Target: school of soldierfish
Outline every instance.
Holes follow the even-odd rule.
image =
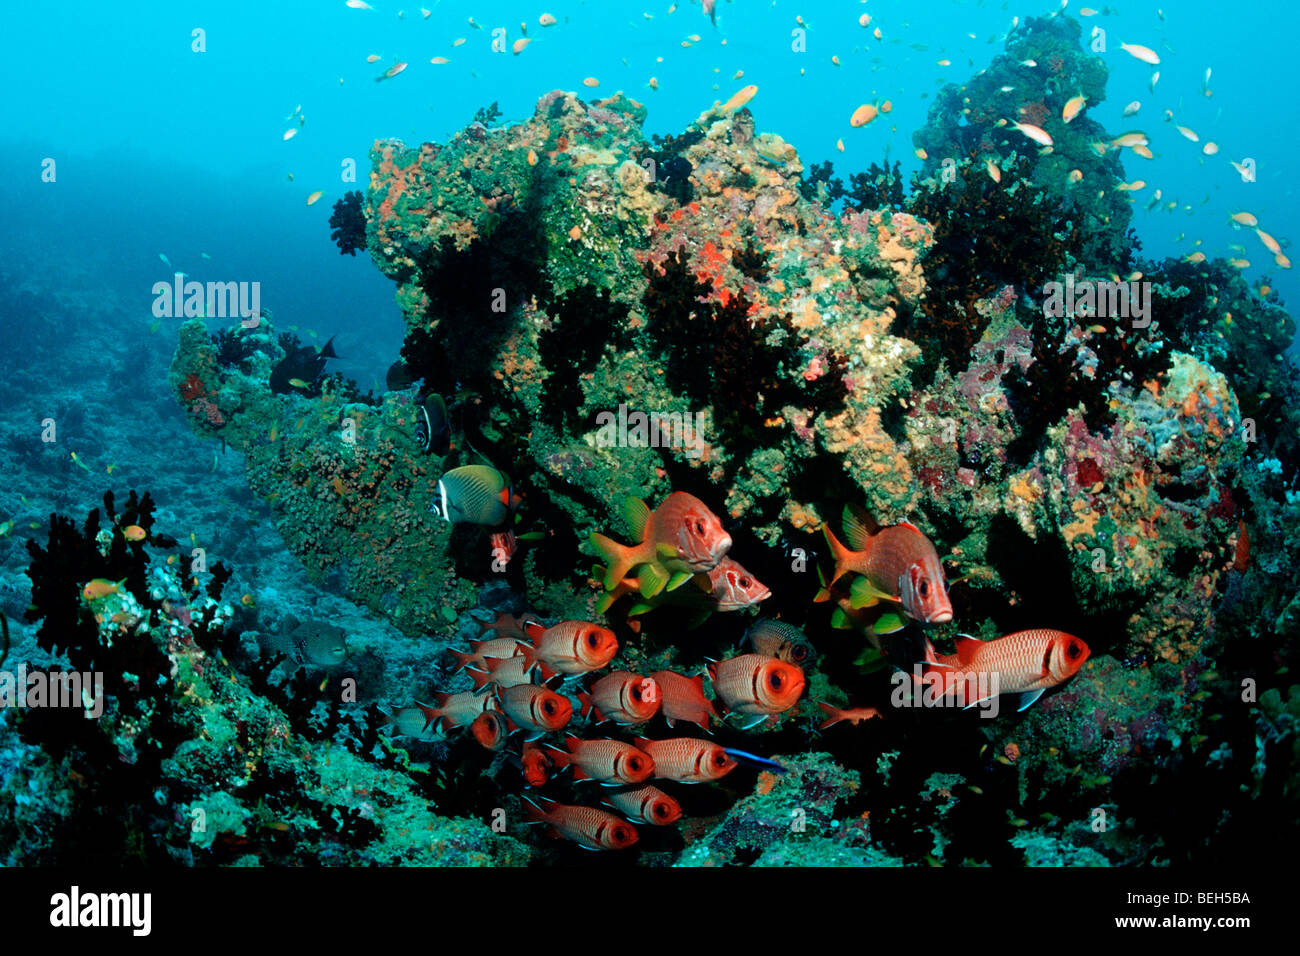
[[[705,674],[687,675],[669,669],[643,675],[616,668],[598,676],[619,654],[617,635],[598,623],[567,620],[548,625],[529,616],[500,615],[467,650],[450,652],[475,685],[471,691],[435,694],[433,704],[417,703],[390,716],[397,732],[413,736],[466,729],[487,750],[510,749],[526,788],[542,788],[555,775],[570,769],[574,780],[601,783],[600,801],[615,811],[527,796],[529,821],[588,849],[624,849],[638,840],[637,824],[668,826],[682,818],[682,806],[653,782],[704,783],[721,779],[743,761],[782,772],[778,763],[692,735],[627,741],[596,735],[601,724],[632,732],[661,714],[670,729],[687,722],[708,733],[713,722],[732,720],[741,730],[774,723],[800,701],[807,685],[804,669],[817,654],[800,629],[780,620],[760,619],[746,634],[744,652],[708,664]],[[694,495],[672,491],[654,511],[638,499],[628,499],[623,510],[633,544],[592,533],[591,544],[608,565],[595,567],[594,584],[602,589],[601,612],[625,596],[632,600],[628,621],[663,603],[675,603],[695,612],[694,624],[711,614],[755,606],[771,592],[728,555],[732,540],[713,511]],[[858,628],[879,648],[879,635],[903,630],[908,620],[929,626],[952,621],[949,585],[933,543],[910,523],[877,528],[861,511],[844,510],[845,546],[825,528],[836,566],[816,600],[837,600],[833,626]],[[1031,629],[990,641],[959,638],[954,656],[940,657],[927,639],[922,678],[945,697],[962,695],[968,677],[996,673],[999,692],[1021,694],[1022,708],[1077,672],[1090,653],[1084,641],[1059,631]],[[480,525],[496,539],[513,519],[518,500],[506,475],[482,465],[452,469],[437,484],[434,510],[450,522]],[[820,726],[861,722],[881,715],[872,706],[840,710],[820,701],[827,718]],[[559,740],[577,712],[587,729]]]

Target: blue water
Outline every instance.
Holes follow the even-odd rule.
[[[63,276],[64,288],[112,286],[128,309],[110,319],[112,335],[129,335],[150,325],[151,284],[172,275],[158,254],[198,280],[257,280],[278,324],[338,337],[339,369],[371,387],[400,346],[402,327],[390,284],[364,256],[341,257],[327,235],[332,203],[348,189],[366,187],[369,147],[374,139],[442,140],[468,123],[478,107],[499,100],[506,121],[525,118],[541,95],[557,87],[599,97],[621,89],[650,106],[646,133],[679,131],[711,103],[755,82],[760,92],[750,105],[759,129],[778,133],[798,148],[806,166],[831,158],[842,177],[888,155],[915,169],[911,132],[922,124],[935,90],[987,66],[1015,17],[1056,10],[1050,3],[719,1],[716,30],[696,3],[632,2],[433,2],[426,20],[417,3],[375,2],[373,11],[349,9],[342,0],[315,2],[81,3],[7,5],[0,60],[7,95],[0,132],[0,259],[16,266],[34,260]],[[1109,98],[1094,113],[1113,133],[1139,128],[1151,135],[1155,161],[1126,157],[1128,180],[1145,179],[1133,221],[1147,255],[1233,256],[1229,243],[1245,245],[1253,286],[1265,273],[1287,301],[1299,291],[1294,273],[1280,271],[1251,231],[1231,228],[1228,214],[1246,209],[1286,245],[1296,219],[1294,106],[1300,87],[1293,46],[1295,8],[1282,2],[1239,5],[1183,0],[1164,3],[1122,3],[1120,14],[1094,0],[1102,14],[1081,21],[1106,30]],[[891,98],[894,110],[863,129],[850,129],[847,117],[859,103]],[[533,41],[520,56],[492,51],[493,29],[504,27],[512,43],[523,20]],[[1147,90],[1152,68],[1121,51],[1120,42],[1143,43],[1162,55],[1155,94]],[[1221,150],[1208,158],[1163,120],[1165,109]],[[1144,208],[1155,188],[1180,204],[1174,212]],[[1228,160],[1254,159],[1258,181],[1244,183]],[[306,123],[290,142],[281,138],[298,104]],[[806,53],[792,52],[797,15],[805,22]],[[411,65],[401,74],[378,84],[374,78],[399,59]],[[341,181],[342,163],[355,159],[358,183]],[[1143,104],[1138,116],[1121,120],[1121,109],[1134,98]],[[56,182],[40,181],[45,158],[56,162]],[[206,52],[192,51],[194,29],[202,29]],[[1213,97],[1202,96],[1202,76],[1209,66]],[[537,25],[543,11],[560,21],[549,29]],[[305,198],[317,189],[325,196],[309,208]],[[863,11],[872,15],[871,29],[857,25]],[[581,86],[587,76],[600,79],[596,91]]]

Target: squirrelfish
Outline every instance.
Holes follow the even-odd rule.
[[[534,645],[520,650],[526,661],[542,661],[559,673],[569,676],[585,673],[602,668],[609,663],[618,652],[618,642],[612,631],[599,625],[578,621],[563,621],[549,628],[531,620],[523,626]]]
[[[468,725],[481,713],[496,708],[491,695],[480,695],[470,692],[454,693],[439,693],[434,694],[435,706],[417,702],[416,705],[425,716],[426,725],[437,725],[444,731]]]
[[[879,599],[900,603],[908,616],[927,625],[950,622],[953,613],[948,594],[948,584],[936,551],[929,539],[914,526],[906,522],[878,529],[872,534],[868,521],[851,509],[845,508],[843,521],[848,547],[838,541],[827,525],[823,528],[835,561],[835,570],[828,583],[833,584],[846,573],[855,572],[863,576],[864,582],[855,582],[853,602],[855,608],[873,606]],[[814,600],[825,601],[830,597],[830,588],[824,588]]]
[[[661,779],[669,779],[684,783],[699,783],[720,779],[737,766],[736,761],[729,757],[721,745],[695,738],[681,737],[661,740],[636,739],[636,747],[650,756],[654,764],[654,777]]]
[[[619,669],[599,679],[591,687],[590,691],[577,694],[584,716],[593,715],[596,722],[612,721],[627,725],[638,724],[649,720],[660,710],[661,696],[654,679]]]
[[[934,666],[925,673],[939,677],[944,696],[963,690],[971,675],[997,675],[997,693],[1015,693],[1023,695],[1018,709],[1023,710],[1036,701],[1046,689],[1061,684],[1077,673],[1089,657],[1090,649],[1084,641],[1065,632],[1051,629],[1034,629],[1014,633],[989,641],[980,641],[967,635],[957,638],[955,655],[938,656],[927,640],[926,661]],[[992,687],[992,682],[976,681],[976,687]],[[986,698],[964,701],[965,706],[971,706]]]
[[[651,674],[650,679],[654,682],[657,693],[661,699],[661,711],[669,726],[673,727],[677,719],[693,722],[707,730],[710,718],[720,719],[712,701],[705,696],[703,686],[703,676],[688,677],[669,670],[663,670]]]
[[[540,667],[542,680],[547,680],[556,675],[554,671],[524,655],[503,658],[487,658],[482,669],[472,668],[466,671],[471,678],[476,691],[490,684],[499,689],[503,689],[523,684],[531,683],[533,669]]]
[[[592,533],[591,542],[606,560],[608,568],[604,580],[605,590],[611,590],[636,567],[643,565],[638,575],[643,596],[652,597],[666,588],[672,590],[689,580],[690,575],[715,568],[730,548],[732,541],[715,514],[698,498],[683,492],[672,492],[653,513],[643,501],[630,497],[624,504],[624,517],[637,544],[629,546],[622,545],[603,535]]]
[[[504,715],[495,710],[485,710],[472,720],[470,730],[475,740],[488,750],[498,750],[505,744],[508,734],[508,729]]]
[[[521,769],[526,787],[541,787],[549,780],[550,759],[540,745],[532,742],[524,742],[519,755]]]
[[[768,656],[802,667],[813,662],[817,653],[801,629],[784,621],[772,619],[759,619],[746,633],[744,639],[756,654]]]
[[[469,653],[448,648],[448,653],[457,660],[459,665],[454,669],[458,671],[474,664],[486,670],[486,658],[499,659],[509,658],[518,655],[522,649],[519,641],[513,638],[498,638],[490,640],[471,641]]]
[[[500,707],[517,727],[536,734],[556,731],[567,725],[572,716],[572,704],[568,698],[541,686],[529,684],[522,684],[501,690],[499,696]]]
[[[678,801],[653,785],[643,785],[612,791],[605,794],[604,802],[617,810],[630,820],[655,825],[670,825],[682,817],[682,809]]]
[[[501,525],[518,506],[518,499],[507,476],[496,469],[482,465],[467,465],[450,470],[438,480],[431,510],[451,523],[470,523],[493,527]]]
[[[529,805],[525,810],[527,822],[545,825],[550,835],[571,840],[586,848],[595,850],[624,849],[636,843],[638,836],[636,829],[631,824],[608,812],[589,807],[563,804],[541,797],[535,799],[524,797]]]
[[[774,658],[758,654],[745,654],[709,664],[708,673],[717,697],[734,713],[759,717],[751,725],[789,710],[797,703],[806,685],[806,680],[802,670],[796,666]]]
[[[575,780],[593,779],[611,785],[627,785],[640,783],[650,778],[654,771],[654,763],[651,757],[641,750],[626,743],[611,739],[585,740],[570,735],[566,740],[568,752],[552,747],[548,748],[549,757],[558,769],[572,765]]]

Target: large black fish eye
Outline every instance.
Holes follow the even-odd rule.
[[[1076,658],[1080,655],[1081,650],[1077,642],[1072,641],[1068,646],[1067,653],[1068,657],[1072,659]]]
[[[705,533],[705,527],[703,522],[697,519],[695,526],[695,530],[698,535],[703,536]]]
[[[795,645],[791,650],[791,655],[794,660],[801,661],[807,658],[808,654],[807,648]]]
[[[783,675],[778,671],[773,671],[769,677],[769,683],[773,689],[779,690],[782,686],[783,682]]]
[[[746,577],[742,577],[739,579],[739,583],[742,588],[747,589],[751,586],[752,582],[750,578]]]
[[[922,596],[927,595],[929,590],[929,582],[923,578],[919,585],[919,591]]]

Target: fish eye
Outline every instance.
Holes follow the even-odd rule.
[[[752,580],[748,577],[742,577],[739,579],[739,583],[742,588],[748,589],[752,585]]]
[[[778,671],[773,671],[769,677],[769,683],[772,688],[778,690],[782,687],[784,679],[783,675]]]
[[[1078,642],[1073,641],[1068,645],[1067,652],[1068,657],[1072,659],[1077,658],[1081,652]]]
[[[923,579],[920,583],[919,588],[919,593],[923,596],[927,595],[929,590],[929,582]]]
[[[705,528],[704,524],[702,520],[697,520],[695,524],[695,530],[698,535],[703,536],[705,533]]]
[[[595,648],[599,641],[599,636],[597,632],[593,631],[587,633],[586,639],[588,646]]]
[[[791,649],[791,656],[797,661],[801,661],[807,658],[808,654],[807,648],[800,646],[796,646]]]
[[[661,818],[669,817],[670,813],[668,806],[664,803],[656,803],[653,809],[654,816]]]
[[[713,764],[720,767],[725,765],[728,759],[724,752],[718,752],[713,755],[712,762]]]
[[[555,713],[555,705],[553,701],[548,700],[542,705],[545,715],[550,716]]]
[[[634,756],[629,758],[628,763],[628,767],[631,771],[636,772],[640,771],[643,767],[641,759],[638,757]]]

